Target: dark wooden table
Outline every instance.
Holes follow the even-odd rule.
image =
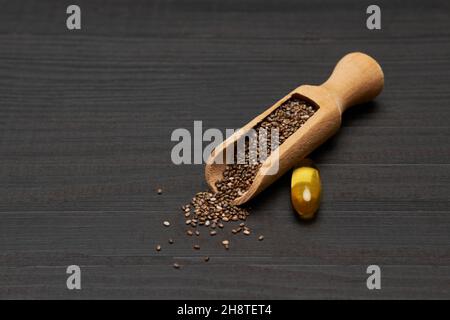
[[[382,30],[373,31],[366,29],[367,3],[358,1],[229,1],[136,1],[114,0],[76,1],[82,10],[82,31],[67,31],[65,22],[67,1],[0,1],[0,298],[207,298],[283,298],[450,298],[450,125],[450,34],[449,3],[445,1],[400,1],[378,2],[382,10]],[[319,84],[326,78],[339,58],[351,51],[365,51],[381,62],[386,80],[384,92],[375,102],[352,109],[344,115],[342,131],[311,156],[320,168],[323,185],[323,202],[317,219],[311,223],[301,223],[289,208],[289,174],[252,202],[253,210],[248,223],[255,229],[251,237],[233,236],[231,250],[224,251],[217,238],[200,235],[201,251],[192,250],[193,239],[186,236],[179,207],[204,188],[203,165],[174,165],[171,161],[171,132],[178,127],[192,130],[193,120],[202,120],[204,128],[238,128],[299,84]],[[73,264],[82,267],[82,290],[66,289],[66,267]],[[366,289],[366,267],[372,264],[380,265],[382,290]],[[179,271],[172,268],[174,260],[183,265]],[[170,229],[162,226],[163,219],[172,221]],[[164,248],[158,254],[154,248],[159,242]],[[206,254],[212,258],[207,264],[201,260]],[[167,238],[173,237],[176,243],[169,247]],[[264,242],[257,241],[258,234],[265,234]],[[154,191],[163,187],[162,196]]]

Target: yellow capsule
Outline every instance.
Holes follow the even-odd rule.
[[[302,219],[309,219],[313,218],[320,205],[321,193],[321,185],[320,176],[318,170],[309,166],[302,166],[295,169],[292,174],[291,187],[291,198],[292,206]]]

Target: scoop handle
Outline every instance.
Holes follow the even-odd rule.
[[[354,52],[346,55],[337,63],[329,79],[320,86],[329,91],[330,95],[334,98],[337,105],[341,113],[351,106],[367,102],[372,100],[382,91],[384,84],[384,75],[381,67],[378,62],[368,55],[360,52]]]

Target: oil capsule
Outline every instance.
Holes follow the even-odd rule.
[[[303,165],[293,170],[292,174],[291,187],[291,199],[292,205],[295,210],[302,219],[312,219],[319,208],[321,196],[321,182],[319,172],[317,169],[309,165]]]

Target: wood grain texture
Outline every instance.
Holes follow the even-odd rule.
[[[65,2],[26,0],[0,3],[0,298],[139,298],[143,299],[248,298],[296,299],[301,298],[426,298],[450,299],[450,126],[450,86],[449,2],[441,1],[382,1],[382,31],[368,31],[365,26],[367,3],[348,0],[337,2],[326,0],[310,3],[292,0],[248,1],[149,1],[101,0],[81,1],[83,30],[74,33],[65,29]],[[321,209],[314,223],[301,224],[290,209],[288,176],[283,177],[254,200],[249,224],[254,230],[253,236],[233,238],[231,249],[226,253],[218,242],[202,235],[199,240],[202,250],[194,252],[186,238],[178,207],[190,199],[195,192],[205,189],[202,166],[174,166],[170,160],[172,130],[181,127],[192,128],[193,120],[203,120],[203,127],[239,128],[298,85],[323,83],[338,58],[350,51],[367,52],[383,65],[385,89],[375,102],[347,110],[339,133],[311,155],[320,170],[324,191]],[[67,291],[65,268],[72,263],[82,266],[82,291]],[[382,291],[366,290],[366,266],[378,263],[382,269]],[[175,260],[184,265],[180,271],[170,267]],[[160,224],[167,219],[174,224],[168,230]],[[159,254],[153,248],[158,242],[164,246]],[[158,197],[154,189],[162,186],[164,194]],[[207,265],[200,258],[205,255],[212,257]],[[168,237],[176,239],[173,246],[166,245]],[[265,234],[262,243],[257,241],[258,234]]]

